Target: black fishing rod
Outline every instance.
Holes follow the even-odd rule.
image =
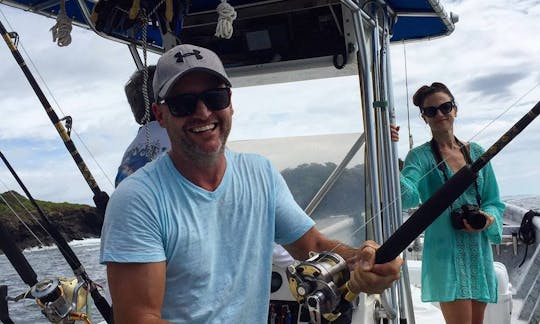
[[[8,296],[7,295],[7,291],[8,287],[4,285],[0,285],[0,321],[5,324],[14,324],[14,323],[9,316],[7,301]]]
[[[1,151],[0,152],[0,157],[25,193],[27,197],[36,209],[43,223],[44,227],[54,240],[58,247],[61,253],[64,257],[76,276],[81,278],[85,282],[97,308],[107,323],[112,323],[112,311],[110,306],[103,296],[98,292],[98,287],[89,277],[80,261],[65,239],[54,225],[48,218],[35,200]]]
[[[540,102],[539,102],[524,116],[480,157],[471,164],[466,165],[461,169],[442,186],[436,193],[420,206],[418,210],[391,235],[380,247],[376,252],[376,258],[375,262],[379,264],[388,262],[394,259],[422,233],[447,208],[477,179],[479,171],[497,154],[524,129],[540,114]]]
[[[93,200],[97,207],[103,215],[109,198],[108,194],[104,192],[100,189],[90,171],[78,151],[61,121],[51,106],[22,57],[11,37],[0,20],[0,32],[18,64],[22,70],[45,110],[50,119],[63,141],[67,149],[73,158],[76,164],[90,188],[94,194]]]

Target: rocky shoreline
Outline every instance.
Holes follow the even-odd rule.
[[[25,197],[14,191],[9,191],[1,194],[0,203],[0,225],[8,232],[9,232],[19,248],[23,249],[31,247],[40,246],[40,241],[45,245],[50,245],[54,243],[51,237],[43,229],[36,220],[42,221],[34,206]],[[62,203],[57,203],[37,200],[37,202],[48,218],[65,238],[68,241],[99,237],[102,225],[102,216],[95,207],[80,204]],[[38,242],[35,236],[39,238]]]

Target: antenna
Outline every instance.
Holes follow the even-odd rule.
[[[406,50],[406,45],[404,40],[402,41],[403,45],[404,60],[405,74],[405,79],[406,95],[407,115],[407,124],[409,143],[409,149],[413,149],[413,138],[411,133],[410,120],[410,111],[409,100],[408,79],[407,61]]]

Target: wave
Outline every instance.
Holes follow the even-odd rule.
[[[87,239],[69,241],[71,242],[67,243],[72,247],[89,246],[99,245],[100,241],[100,238],[85,238]],[[55,244],[51,244],[53,245],[43,246],[36,246],[24,249],[23,252],[28,253],[38,251],[44,251],[48,250],[57,249],[57,245]]]

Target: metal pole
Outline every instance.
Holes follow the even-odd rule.
[[[363,133],[353,145],[341,163],[334,170],[328,177],[319,190],[307,206],[304,211],[310,216],[328,192],[333,186],[339,177],[343,172],[348,164],[364,143],[365,141],[365,134]]]
[[[393,191],[390,196],[392,201],[393,209],[394,231],[402,225],[403,221],[401,198],[400,184],[399,180],[400,174],[398,163],[398,148],[397,143],[390,140],[388,147],[390,150],[390,158],[388,162],[390,166],[390,178],[392,182],[391,187]],[[403,305],[399,309],[401,319],[406,319],[408,324],[416,324],[415,320],[410,281],[406,256],[406,254],[403,254],[404,262],[402,268],[402,275],[399,284],[399,297],[400,301],[399,305]],[[394,101],[393,86],[391,80],[392,73],[391,64],[391,59],[389,54],[390,40],[390,34],[386,32],[385,39],[385,62],[383,75],[386,88],[386,93],[388,104],[388,110],[389,121],[392,125],[396,123],[395,106]]]
[[[370,191],[371,205],[370,203],[371,215],[366,214],[366,221],[375,220],[375,222],[370,222],[367,228],[367,237],[371,239],[375,239],[375,232],[381,233],[380,223],[376,221],[377,217],[381,214],[381,201],[378,181],[379,177],[379,171],[377,162],[376,143],[375,139],[376,135],[374,119],[372,108],[373,102],[373,87],[370,62],[368,58],[368,50],[366,47],[369,43],[366,37],[362,16],[362,12],[359,8],[351,9],[355,31],[356,41],[358,45],[358,63],[360,83],[363,88],[363,110],[366,139],[366,178]],[[371,234],[369,231],[370,227],[372,230]]]

